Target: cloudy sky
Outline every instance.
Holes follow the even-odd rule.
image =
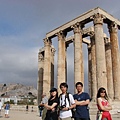
[[[99,6],[100,7],[106,11],[111,14],[116,18],[120,19],[120,6],[119,8],[120,1],[118,0],[112,1],[114,0],[103,0],[105,1],[99,0],[0,0],[0,83],[21,83],[27,85],[32,85],[36,87],[37,83],[37,79],[38,61],[37,54],[40,48],[44,46],[43,42],[43,38],[45,38],[46,33],[67,22],[87,11],[94,8]],[[73,44],[72,44],[68,47],[67,51],[68,63],[68,83],[73,80],[74,76],[73,69]],[[87,82],[87,49],[85,44],[84,47],[84,55],[85,75],[85,79]],[[57,39],[53,40],[53,44],[55,48],[57,50]],[[55,57],[55,63],[57,63],[57,51],[56,52]],[[55,72],[55,79],[57,78]],[[57,69],[56,66],[55,69]]]

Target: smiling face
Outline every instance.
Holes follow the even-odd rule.
[[[101,87],[101,89],[100,87],[97,94],[97,98],[102,97],[103,97],[107,100],[108,100],[108,96],[105,88]]]
[[[101,98],[102,97],[105,97],[106,93],[105,89],[104,91],[103,89],[100,93]]]
[[[51,97],[52,95],[53,97],[57,95],[57,91],[52,91],[51,93]]]

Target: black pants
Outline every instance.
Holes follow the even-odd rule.
[[[45,120],[58,120],[58,116],[57,111],[53,112],[47,111],[46,115]]]

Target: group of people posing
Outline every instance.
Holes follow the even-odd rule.
[[[50,91],[50,98],[49,98],[47,103],[42,104],[47,111],[45,116],[46,117],[42,119],[45,120],[72,120],[72,117],[75,120],[90,120],[89,109],[90,97],[88,93],[82,91],[83,87],[83,84],[81,82],[77,82],[75,86],[77,91],[77,93],[73,95],[67,92],[68,88],[68,87],[67,83],[61,83],[60,86],[61,93],[58,97],[58,93],[56,88],[52,88]],[[111,116],[109,112],[112,108],[109,103],[108,101],[108,97],[105,88],[102,87],[98,90],[97,97],[98,114],[97,119],[100,120],[112,120]]]

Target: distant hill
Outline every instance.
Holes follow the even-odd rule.
[[[36,89],[32,86],[28,86],[24,85],[17,83],[19,84],[0,84],[0,96],[4,94],[6,94],[12,96],[25,96],[29,94],[27,93],[32,93],[32,95],[37,96],[37,89]]]

